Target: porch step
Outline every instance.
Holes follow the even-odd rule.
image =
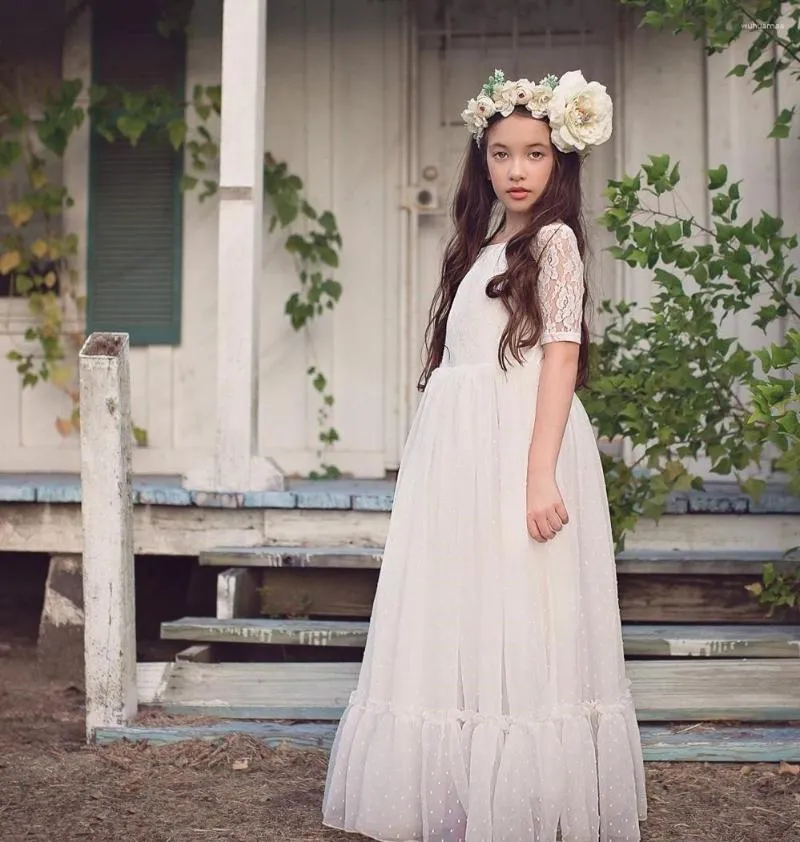
[[[292,546],[261,546],[245,548],[218,548],[199,553],[199,561],[201,565],[232,567],[298,567],[321,568],[380,568],[384,547],[314,547]]]
[[[688,727],[641,724],[639,728],[645,761],[684,761],[749,763],[762,762],[800,762],[800,727],[755,725],[744,727],[725,724],[700,723]],[[225,721],[209,725],[160,727],[148,726],[115,726],[97,729],[94,740],[101,745],[123,740],[162,745],[197,739],[211,741],[233,734],[246,734],[273,748],[284,742],[298,749],[321,749],[330,751],[337,727],[336,723],[291,723]]]
[[[623,624],[623,640],[626,656],[692,657],[710,658],[800,658],[800,626],[680,625]],[[369,626],[367,621],[268,619],[221,619],[186,617],[161,624],[161,638],[206,643],[235,643],[364,647]]]
[[[770,562],[780,569],[796,566],[800,559],[789,560],[779,551],[740,550],[736,549],[704,550],[632,550],[621,551],[616,557],[618,573],[634,574],[759,575],[765,563]],[[199,553],[200,565],[231,567],[346,568],[372,569],[381,567],[384,548],[379,546],[357,547],[310,547],[277,545],[239,548],[221,547]]]
[[[208,643],[237,642],[235,643],[363,647],[365,645],[369,621],[348,621],[273,619],[223,619],[186,617],[182,619],[161,623],[161,639],[194,641]]]
[[[361,663],[226,663],[212,664],[181,662],[177,663],[139,663],[138,668],[139,704],[158,706],[167,713],[215,716],[226,718],[265,719],[338,720],[356,686]],[[629,661],[626,665],[639,721],[729,720],[752,721],[783,721],[800,719],[800,659],[675,659],[654,661]]]

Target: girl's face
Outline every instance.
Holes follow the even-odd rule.
[[[495,194],[505,207],[507,219],[521,226],[546,187],[555,163],[555,151],[550,140],[550,127],[546,121],[514,112],[506,118],[501,118],[488,129],[486,150],[489,175]]]

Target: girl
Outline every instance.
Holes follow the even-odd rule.
[[[575,71],[534,84],[524,79],[511,83],[497,70],[462,115],[472,134],[453,206],[455,231],[448,245],[426,335],[427,362],[418,387],[424,392],[405,444],[360,676],[339,724],[331,752],[322,807],[323,824],[381,840],[455,842],[636,842],[646,811],[643,762],[636,717],[624,666],[613,547],[604,477],[592,425],[574,390],[587,382],[587,295],[583,276],[580,174],[582,153],[610,137],[612,106],[604,87]]]

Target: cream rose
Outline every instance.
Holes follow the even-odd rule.
[[[470,100],[461,115],[465,123],[472,133],[479,137],[488,124],[488,120],[497,110],[493,99],[486,95],[482,94],[475,98]]]
[[[580,70],[567,72],[559,80],[549,104],[548,114],[551,127],[551,139],[554,145],[563,152],[582,150],[587,146],[594,146],[605,142],[611,136],[613,109],[612,101],[604,86],[596,82],[587,83]]]
[[[538,84],[540,85],[532,86],[531,97],[527,105],[527,107],[533,116],[540,118],[548,116],[550,104],[553,97],[553,89],[546,85]]]
[[[525,106],[530,102],[534,87],[527,78],[514,81],[507,81],[498,85],[494,88],[493,97],[498,111],[505,117],[509,116],[517,106]]]

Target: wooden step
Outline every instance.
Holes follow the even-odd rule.
[[[678,625],[624,624],[623,639],[626,656],[732,658],[750,657],[767,658],[800,658],[800,626]],[[237,643],[365,647],[369,621],[266,619],[220,619],[187,617],[161,624],[161,638],[206,643]]]
[[[639,656],[713,658],[800,658],[800,625],[744,625],[622,624],[625,657]]]
[[[212,643],[234,642],[238,643],[361,647],[365,646],[369,621],[346,621],[274,619],[223,619],[186,617],[175,621],[161,623],[161,638]]]
[[[699,723],[688,727],[641,724],[639,728],[645,761],[687,761],[752,763],[759,762],[800,762],[800,727],[754,725],[745,727],[722,724]],[[283,742],[299,749],[320,749],[330,751],[337,727],[336,723],[294,723],[223,721],[209,725],[160,727],[154,726],[114,726],[97,729],[94,740],[99,744],[108,744],[122,739],[156,745],[165,745],[195,739],[212,741],[234,734],[244,734],[274,748]]]
[[[662,550],[632,549],[619,552],[616,556],[617,573],[622,574],[653,575],[683,575],[688,574],[701,576],[718,575],[724,576],[735,575],[760,575],[766,562],[774,564],[776,569],[787,570],[797,567],[800,562],[800,558],[788,559],[783,552],[735,549],[703,550]]]
[[[616,557],[618,573],[631,574],[759,575],[765,563],[773,563],[777,568],[788,569],[800,563],[800,559],[788,560],[782,552],[733,549],[707,550],[639,550],[623,550]],[[235,567],[343,568],[380,568],[384,548],[379,546],[359,547],[310,547],[277,545],[243,548],[218,548],[200,553],[200,565]]]
[[[357,663],[171,663],[139,663],[138,668],[139,704],[159,706],[168,713],[254,719],[300,719],[333,720],[340,718],[351,691],[355,688],[361,664]],[[628,661],[626,667],[640,721],[716,720],[781,721],[800,719],[800,660],[768,659],[675,659],[654,661]]]
[[[201,565],[232,567],[257,567],[360,568],[380,568],[383,551],[383,547],[313,547],[291,546],[261,546],[246,548],[219,548],[199,553],[199,561]]]

